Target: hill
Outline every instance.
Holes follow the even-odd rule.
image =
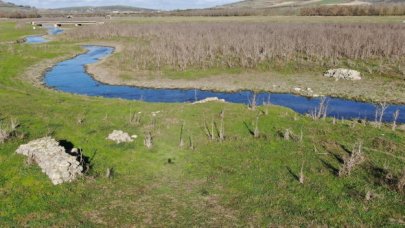
[[[285,7],[305,6],[312,5],[362,5],[380,3],[397,3],[404,2],[401,0],[345,0],[244,0],[246,1],[241,1],[234,3],[223,5],[217,8],[253,8],[257,9],[262,8]]]
[[[90,6],[74,7],[58,8],[53,10],[56,10],[71,13],[112,13],[133,12],[150,12],[155,10],[149,9],[136,7],[128,6],[117,5],[115,6],[102,6],[96,7]]]
[[[25,10],[23,11],[32,10],[35,9],[29,6],[19,5],[18,5],[11,3],[3,1],[0,0],[0,11],[10,11],[10,10],[14,11],[18,11]]]
[[[34,18],[39,17],[39,15],[36,8],[28,6],[21,5],[17,5],[12,3],[5,2],[0,0],[0,18]]]

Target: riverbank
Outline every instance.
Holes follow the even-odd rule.
[[[359,81],[349,81],[341,80],[337,81],[333,79],[324,77],[322,72],[314,73],[309,72],[300,74],[296,73],[290,74],[284,74],[276,72],[257,72],[251,71],[199,77],[178,77],[174,79],[161,72],[140,71],[124,72],[120,71],[119,68],[110,63],[107,57],[101,61],[87,66],[87,71],[98,81],[112,85],[125,85],[149,88],[180,89],[197,89],[230,92],[245,90],[259,91],[275,93],[290,93],[303,96],[311,97],[328,96],[367,102],[372,102],[376,103],[384,101],[395,104],[405,104],[405,80],[380,77],[363,76],[363,79]]]
[[[149,88],[184,89],[198,89],[220,91],[231,91],[250,90],[277,93],[290,93],[309,97],[328,96],[375,103],[386,102],[397,104],[405,104],[405,88],[402,41],[405,35],[402,24],[377,17],[369,17],[370,23],[356,24],[356,19],[352,17],[339,18],[340,22],[332,23],[323,17],[318,19],[329,23],[317,24],[317,19],[309,17],[300,18],[292,17],[240,18],[231,23],[228,18],[211,18],[204,20],[200,18],[192,18],[188,24],[182,18],[162,18],[144,19],[139,21],[115,20],[101,29],[97,27],[75,30],[65,35],[62,40],[86,42],[98,41],[112,42],[123,46],[115,54],[99,63],[87,67],[88,72],[98,81],[112,85],[125,85]],[[337,80],[323,77],[324,71],[335,68],[346,68],[359,71],[364,79],[358,81]],[[271,24],[261,23],[264,19],[276,22]]]

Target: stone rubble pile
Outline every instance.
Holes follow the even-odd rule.
[[[107,140],[110,140],[116,142],[118,144],[122,143],[133,142],[133,138],[137,138],[135,137],[136,136],[132,137],[127,133],[120,130],[114,130],[107,138]]]
[[[42,170],[50,179],[54,185],[61,184],[65,182],[71,182],[81,175],[84,169],[81,163],[79,162],[77,157],[67,153],[64,147],[60,146],[60,144],[54,139],[50,137],[43,138],[32,141],[27,144],[21,145],[15,152],[26,156],[37,164]]]
[[[337,80],[341,79],[350,80],[362,80],[360,72],[353,70],[341,68],[338,69],[332,69],[327,71],[324,75],[326,77],[331,77],[336,79]]]

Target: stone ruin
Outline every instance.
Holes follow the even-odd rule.
[[[77,178],[77,177],[81,176],[84,170],[83,165],[79,160],[79,154],[71,154],[67,153],[66,149],[60,145],[58,141],[50,137],[43,138],[32,141],[27,144],[21,145],[16,151],[17,154],[21,154],[27,156],[29,160],[35,162],[50,179],[54,185],[61,184],[65,182],[71,182]]]
[[[362,80],[360,72],[353,70],[341,68],[338,69],[332,69],[327,71],[324,75],[326,77],[331,77],[336,79],[337,80],[341,79],[348,80]]]

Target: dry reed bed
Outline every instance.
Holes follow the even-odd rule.
[[[400,16],[405,15],[405,3],[399,3],[397,4],[384,4],[364,5],[342,6],[343,5],[327,6],[308,7],[300,9],[300,15],[305,16]]]
[[[31,18],[39,18],[41,17],[39,13],[38,12],[34,10],[30,11],[14,11],[8,10],[10,11],[0,11],[0,18],[12,18],[16,19]]]
[[[204,69],[213,67],[224,68],[240,67],[245,68],[253,68],[262,67],[271,62],[278,61],[311,62],[321,66],[338,64],[339,60],[359,60],[388,61],[397,65],[401,63],[405,54],[405,24],[380,25],[376,24],[279,24],[250,23],[177,23],[173,24],[143,24],[139,25],[117,24],[109,24],[101,27],[96,26],[67,31],[66,40],[78,40],[95,39],[99,40],[123,38],[129,38],[130,43],[115,60],[121,69],[129,69],[148,70],[165,69],[184,70],[190,68]]]

